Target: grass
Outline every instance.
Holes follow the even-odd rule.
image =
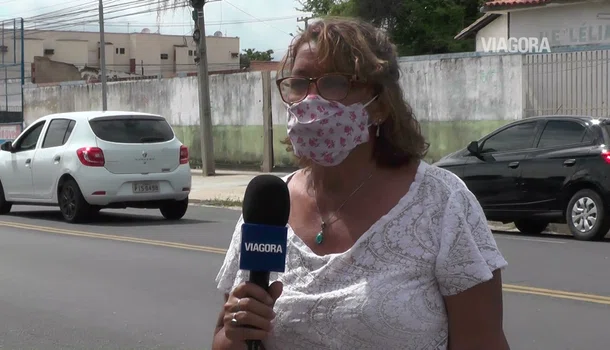
[[[226,198],[224,199],[220,198],[216,198],[214,199],[206,199],[201,201],[200,203],[204,205],[214,206],[219,207],[225,207],[230,208],[239,207],[241,208],[243,203],[242,200],[231,198]]]

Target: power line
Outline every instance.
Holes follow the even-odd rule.
[[[226,0],[224,0],[224,2],[233,7],[239,11],[253,18],[259,22],[263,23],[276,30],[290,36],[294,36],[292,34],[285,31],[279,28],[274,26],[259,18],[238,7]]]
[[[37,18],[35,26],[29,26],[25,28],[28,32],[28,34],[24,36],[27,37],[44,32],[55,31],[90,24],[99,23],[99,20],[95,18],[98,14],[82,15],[76,18],[63,14],[57,16],[54,21],[50,17],[45,19],[44,23],[50,23],[45,25],[39,25]],[[116,14],[118,13],[143,7],[150,4],[145,0],[137,0],[132,2],[134,3],[144,1],[148,3],[134,5],[129,7],[119,8],[114,8],[110,5],[111,11],[105,11],[105,15],[109,14],[112,16],[105,17],[105,22],[108,20],[123,18],[136,15],[157,12],[159,9],[151,9],[143,10],[121,14]],[[168,10],[182,8],[186,7],[182,4],[180,5],[171,6],[166,8]],[[59,18],[71,17],[70,19],[59,19]]]
[[[114,22],[112,23],[106,23],[106,26],[117,27],[123,27],[146,26],[153,26],[158,25],[162,27],[177,27],[190,25],[194,22],[176,22],[164,23],[156,24],[158,23],[136,22]],[[261,21],[252,19],[250,20],[210,21],[206,21],[206,26],[221,25],[236,25],[241,24],[256,23]],[[281,17],[274,17],[262,18],[260,19],[266,22],[277,21],[292,20],[297,16],[285,16]]]

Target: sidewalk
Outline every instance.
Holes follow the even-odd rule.
[[[247,185],[253,178],[264,173],[257,172],[226,170],[217,170],[215,176],[205,177],[201,175],[201,170],[192,169],[192,186],[189,200],[191,204],[218,206],[237,209],[241,209],[242,202]],[[489,222],[489,225],[492,230],[507,232],[519,232],[512,223],[507,224],[503,224],[499,222]],[[569,234],[568,228],[564,225],[550,224],[547,230],[554,233]],[[271,173],[282,178],[290,173],[278,173]]]
[[[257,172],[222,170],[217,170],[215,176],[203,177],[200,170],[193,169],[192,172],[192,181],[191,192],[189,197],[192,204],[203,204],[234,207],[240,206],[248,183],[255,177],[264,173]],[[274,175],[281,177],[288,175],[288,173],[271,173]]]

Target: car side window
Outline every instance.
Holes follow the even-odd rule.
[[[515,151],[523,149],[531,148],[535,137],[536,127],[537,122],[530,122],[516,125],[503,130],[484,141],[482,147],[481,153],[490,153]]]
[[[61,144],[65,144],[69,138],[74,128],[76,122],[73,120],[71,120],[69,124],[66,132],[64,136],[63,143]]]
[[[71,120],[67,119],[53,119],[50,123],[47,129],[45,137],[43,143],[42,148],[49,148],[62,146],[67,140],[66,135],[68,131]]]
[[[29,130],[27,132],[22,138],[18,140],[14,148],[16,152],[28,151],[35,149],[43,128],[45,122],[41,122],[33,127]]]
[[[543,131],[538,144],[538,148],[544,148],[562,146],[581,144],[586,135],[586,128],[578,122],[572,121],[548,121]]]

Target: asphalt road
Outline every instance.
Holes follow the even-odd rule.
[[[72,225],[64,223],[55,209],[19,207],[10,215],[0,217],[0,349],[209,349],[216,315],[221,303],[221,295],[216,291],[214,281],[239,213],[233,210],[191,206],[185,219],[169,226],[156,211],[104,211],[96,221],[87,225]],[[505,290],[505,327],[513,350],[597,350],[607,348],[607,331],[610,320],[610,241],[593,243],[578,242],[562,236],[527,237],[516,234],[496,234],[497,241],[510,264],[504,274]]]

